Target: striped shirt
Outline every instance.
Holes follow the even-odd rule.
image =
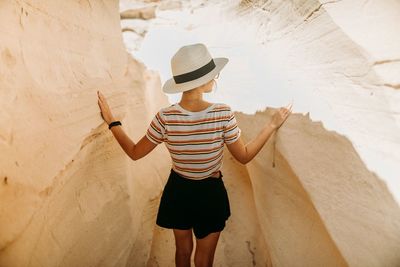
[[[199,180],[212,176],[218,173],[222,165],[223,151],[224,143],[229,144],[233,143],[239,139],[241,132],[233,112],[228,105],[221,103],[215,103],[204,110],[197,112],[193,112],[183,109],[178,102],[165,108],[160,109],[153,118],[146,132],[146,137],[152,142],[160,145],[163,141],[170,153],[172,161],[172,167],[175,172],[186,178]]]

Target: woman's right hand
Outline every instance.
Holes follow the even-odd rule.
[[[272,127],[273,127],[276,129],[278,129],[283,123],[291,113],[292,103],[286,107],[282,107],[274,113],[271,123]]]

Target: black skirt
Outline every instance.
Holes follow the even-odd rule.
[[[228,195],[222,179],[222,171],[219,178],[211,177],[200,180],[194,180],[182,177],[171,168],[171,172],[164,188],[159,207],[157,217],[156,224],[162,227],[172,229],[193,229],[196,238],[202,238],[213,232],[218,232],[223,230],[225,226],[225,222],[231,214]]]

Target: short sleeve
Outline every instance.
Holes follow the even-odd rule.
[[[162,113],[161,110],[156,113],[151,122],[148,128],[146,133],[146,137],[151,141],[156,144],[160,144],[164,141],[165,131],[165,122],[162,117]]]
[[[227,144],[231,144],[238,140],[241,134],[241,129],[239,128],[234,114],[230,107],[229,108],[229,112],[228,114],[229,118],[224,128],[224,142]]]

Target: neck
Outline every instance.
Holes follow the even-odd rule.
[[[197,90],[192,90],[194,91],[189,91],[183,92],[181,98],[180,103],[193,104],[203,103],[204,102],[203,97],[203,93]]]

